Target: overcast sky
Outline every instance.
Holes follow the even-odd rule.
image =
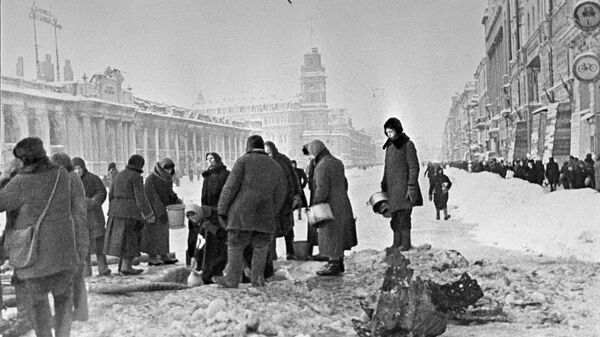
[[[300,91],[299,75],[304,54],[318,46],[326,68],[329,106],[347,108],[358,128],[381,127],[386,118],[397,115],[403,123],[407,134],[419,142],[439,143],[453,93],[462,90],[466,81],[470,80],[484,53],[484,35],[481,20],[487,1],[481,0],[326,0],[293,0],[292,6],[285,0],[185,0],[178,1],[122,0],[37,0],[37,6],[51,9],[63,26],[58,38],[61,69],[65,58],[70,59],[76,77],[102,72],[108,65],[121,70],[136,96],[186,107],[192,105],[201,89],[207,101],[248,97],[295,97]],[[35,77],[35,59],[32,22],[27,15],[32,2],[2,0],[1,5],[1,67],[3,75],[14,76],[17,56],[24,56],[26,79]],[[41,60],[47,52],[55,59],[53,30],[47,25],[38,24],[38,39]]]

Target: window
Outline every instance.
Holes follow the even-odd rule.
[[[28,118],[29,136],[33,136],[42,138],[42,129],[40,120],[36,117],[30,117]]]
[[[64,130],[62,124],[59,120],[56,112],[50,111],[48,116],[49,120],[50,145],[61,145],[63,141],[64,134]]]
[[[16,117],[11,113],[8,105],[4,105],[5,117],[4,134],[5,132],[5,143],[17,143],[21,137],[20,136],[20,130],[18,121]]]

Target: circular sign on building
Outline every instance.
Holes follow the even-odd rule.
[[[575,6],[573,12],[573,16],[577,24],[582,30],[589,31],[594,30],[600,26],[600,4],[594,1],[587,0],[579,3]]]
[[[573,73],[576,78],[581,81],[588,82],[594,81],[599,78],[600,72],[600,59],[595,53],[591,52],[587,52],[577,56],[574,61],[573,66]]]

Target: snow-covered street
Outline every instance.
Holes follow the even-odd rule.
[[[473,326],[450,324],[444,336],[594,336],[600,335],[600,311],[596,305],[600,299],[598,228],[600,217],[592,203],[600,204],[600,194],[590,191],[565,191],[546,193],[536,186],[515,180],[504,180],[487,173],[475,174],[449,169],[447,173],[454,183],[450,193],[450,221],[436,221],[433,204],[428,202],[413,211],[413,246],[417,247],[406,254],[416,275],[439,282],[455,281],[465,270],[477,279],[486,296],[477,303],[478,308],[501,311],[510,323],[491,323]],[[104,295],[91,292],[89,298],[91,314],[89,323],[74,322],[72,336],[246,336],[245,327],[254,324],[256,328],[254,336],[356,336],[350,319],[361,317],[360,300],[375,294],[380,286],[386,266],[383,262],[384,248],[391,244],[389,221],[371,211],[366,202],[371,194],[378,190],[382,167],[365,170],[353,169],[347,171],[350,196],[357,221],[359,246],[347,254],[347,270],[342,278],[320,278],[312,276],[322,263],[307,261],[277,261],[278,274],[263,290],[243,285],[237,290],[221,289],[212,285],[176,291],[133,293],[126,295]],[[124,283],[151,278],[172,267],[151,267],[138,278],[125,278],[114,275],[109,278],[92,277],[89,282],[90,288],[105,283]],[[197,202],[200,196],[201,182],[189,183],[186,178],[176,190],[187,202]],[[171,230],[171,249],[181,261],[184,255],[187,230]],[[306,223],[298,220],[295,229],[297,240],[305,240]],[[428,184],[425,178],[421,178],[421,190],[426,197]],[[279,256],[285,256],[283,241],[278,239]]]

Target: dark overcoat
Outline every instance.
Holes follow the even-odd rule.
[[[441,174],[437,173],[432,180],[432,186],[430,184],[429,195],[433,195],[434,203],[437,210],[442,210],[447,208],[447,203],[449,196],[448,190],[451,188],[452,184],[448,176],[442,173]],[[446,189],[445,193],[443,190],[443,184],[446,183]]]
[[[338,259],[345,249],[349,249],[357,244],[356,230],[352,207],[347,192],[348,186],[343,163],[338,159],[332,155],[322,142],[318,141],[312,141],[308,146],[310,153],[315,155],[314,181],[315,187],[314,204],[326,203],[330,205],[333,214],[334,220],[328,222],[324,227],[319,229],[319,236],[318,240],[320,253],[332,259]]]
[[[105,226],[106,222],[102,206],[107,197],[107,193],[106,188],[98,176],[86,170],[85,169],[81,177],[85,192],[85,197],[87,209],[87,214],[89,234],[90,239],[95,239],[104,236],[105,232]]]
[[[389,140],[384,144],[385,154],[384,173],[380,189],[388,194],[388,210],[392,213],[401,210],[408,210],[415,206],[421,206],[423,203],[418,181],[420,167],[415,146],[406,134],[402,133],[399,137],[394,140]],[[418,197],[415,203],[409,202],[408,195],[409,186],[418,192]]]
[[[151,174],[146,178],[144,186],[144,191],[156,218],[155,223],[144,226],[142,233],[142,237],[141,250],[151,255],[166,255],[169,251],[169,221],[166,206],[181,203],[177,195],[173,190],[173,182],[169,173],[157,164]]]
[[[24,268],[15,268],[14,273],[20,279],[38,278],[52,275],[64,271],[76,271],[83,253],[81,243],[90,239],[87,236],[85,215],[86,211],[83,196],[83,189],[81,183],[71,177],[64,169],[46,162],[23,167],[16,176],[12,178],[0,192],[0,211],[18,211],[18,215],[11,222],[11,227],[6,229],[8,256],[11,257],[11,248],[24,243],[13,241],[10,231],[14,229],[23,229],[35,225],[50,197],[58,174],[59,178],[57,188],[49,207],[39,227],[39,239],[37,249],[37,257],[32,265]]]
[[[560,174],[558,164],[554,161],[549,161],[546,166],[546,170],[545,174],[547,179],[549,183],[553,184],[557,184],[559,182],[559,178]]]
[[[275,218],[281,213],[286,191],[285,187],[286,181],[280,166],[261,149],[253,149],[237,159],[227,179],[218,204],[218,214],[227,218],[227,230],[255,231],[263,233],[274,234],[276,227]]]
[[[284,176],[286,191],[283,202],[283,207],[281,215],[277,219],[277,223],[276,236],[279,237],[284,236],[290,232],[294,225],[294,220],[292,215],[294,196],[299,195],[300,188],[298,183],[298,179],[295,173],[290,159],[285,155],[279,152],[275,146],[271,144],[272,148],[272,158],[280,167]]]
[[[230,172],[225,165],[221,164],[216,166],[209,168],[202,173],[203,181],[202,187],[201,202],[202,206],[217,207],[222,190],[228,177]]]
[[[115,178],[109,189],[109,208],[108,215],[113,217],[133,219],[143,221],[152,216],[153,212],[144,192],[144,183],[140,170],[127,166],[124,170],[120,172]]]

